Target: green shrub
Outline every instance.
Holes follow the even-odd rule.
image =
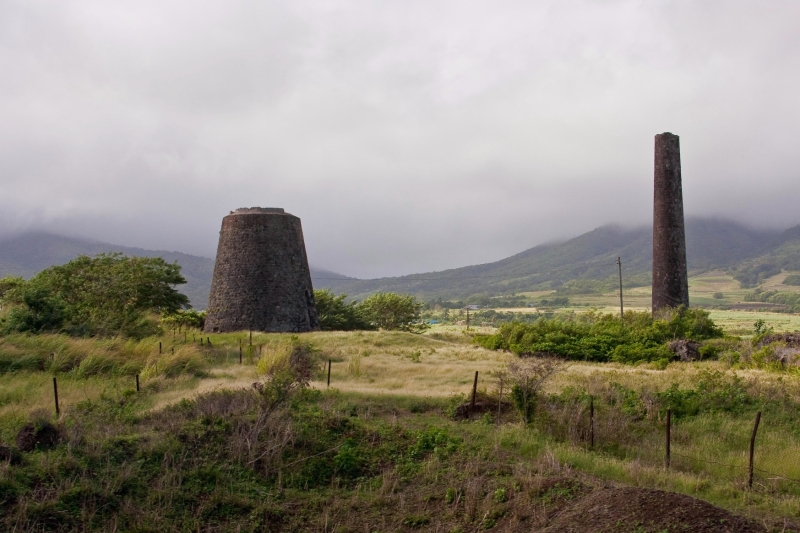
[[[63,327],[68,315],[66,308],[66,304],[60,296],[49,291],[42,287],[25,285],[20,288],[21,304],[12,308],[2,328],[4,332],[24,332],[37,333],[47,331],[57,331]]]
[[[185,328],[193,328],[203,330],[205,323],[206,315],[206,311],[198,311],[191,308],[186,310],[179,310],[172,312],[168,312],[162,315],[160,319],[160,323],[163,328],[173,331],[181,331]]]
[[[744,380],[735,374],[730,374],[719,371],[702,370],[700,374],[700,378],[696,387],[701,399],[701,409],[711,411],[740,412],[746,407],[754,404],[755,400],[748,394]]]
[[[784,279],[783,284],[787,285],[796,286],[800,286],[800,274],[793,274],[788,276]]]
[[[487,349],[492,350],[497,350],[501,349],[506,348],[506,343],[503,335],[499,334],[485,335],[475,335],[474,340],[477,344]]]
[[[333,458],[334,474],[340,477],[349,478],[355,478],[361,476],[363,471],[364,462],[362,458],[363,453],[354,442],[348,441],[341,446],[336,454]]]
[[[706,310],[681,308],[664,312],[656,320],[648,313],[627,312],[624,325],[615,315],[590,312],[577,316],[573,319],[552,319],[540,318],[536,322],[527,324],[518,322],[501,325],[498,332],[493,335],[475,337],[475,343],[490,349],[508,349],[519,355],[543,353],[557,355],[565,358],[600,362],[613,361],[628,363],[647,361],[669,360],[673,357],[665,345],[674,338],[699,341],[722,337],[722,330],[713,323]]]
[[[631,344],[621,344],[616,347],[612,353],[610,359],[615,362],[631,364],[641,362],[648,362],[662,360],[668,361],[675,357],[666,345],[662,345],[651,347],[646,347],[636,342]]]
[[[645,405],[640,396],[637,392],[613,381],[610,385],[610,402],[612,406],[616,406],[624,413],[639,420],[645,416],[647,411]]]
[[[681,389],[677,383],[673,383],[667,390],[656,394],[656,397],[662,406],[662,413],[669,409],[674,417],[692,416],[698,414],[701,406],[701,401],[698,391],[693,389]]]
[[[354,302],[346,303],[346,294],[335,295],[330,289],[314,290],[314,296],[320,327],[323,331],[345,331],[374,329],[363,313],[361,308]]]

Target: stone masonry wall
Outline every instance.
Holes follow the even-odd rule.
[[[682,188],[679,137],[670,133],[663,133],[655,136],[654,209],[653,240],[652,309],[654,313],[663,308],[689,304]]]
[[[319,329],[311,279],[305,248],[300,219],[277,208],[242,208],[223,218],[212,282],[205,331],[210,333],[249,330],[276,332],[301,332]]]

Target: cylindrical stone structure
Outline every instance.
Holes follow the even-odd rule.
[[[216,258],[204,331],[210,333],[249,330],[271,332],[305,332],[319,329],[311,279],[300,219],[279,208],[238,208],[223,218]]]
[[[689,306],[685,236],[679,137],[670,133],[663,133],[655,136],[654,205],[653,232],[652,308],[654,314],[664,307]]]

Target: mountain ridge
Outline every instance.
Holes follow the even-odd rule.
[[[359,299],[378,291],[402,292],[425,298],[459,299],[476,294],[497,295],[560,287],[572,280],[593,280],[611,283],[617,276],[616,258],[622,257],[625,286],[649,284],[652,258],[652,231],[650,226],[631,228],[608,224],[562,242],[538,245],[498,261],[432,272],[373,279],[358,279],[324,269],[310,267],[314,288],[326,288]],[[0,240],[0,277],[11,274],[29,277],[49,266],[65,263],[81,254],[90,255],[106,252],[114,252],[152,257],[158,256],[181,265],[187,284],[181,288],[196,308],[203,309],[207,304],[214,264],[214,259],[174,251],[150,250],[43,232],[31,232]],[[686,220],[687,260],[690,273],[718,268],[733,271],[750,268],[752,264],[771,264],[770,254],[775,250],[795,249],[785,243],[800,241],[800,225],[782,231],[753,229],[731,220],[690,218]],[[785,265],[794,265],[796,261],[782,260]]]
[[[186,285],[180,286],[179,290],[188,296],[192,305],[198,309],[204,309],[207,305],[215,259],[175,251],[155,250],[113,244],[97,240],[66,236],[45,232],[28,232],[0,240],[0,278],[9,275],[21,276],[27,278],[48,267],[65,263],[81,255],[96,255],[102,253],[116,252],[147,257],[161,257],[169,262],[178,262],[181,266],[181,272],[187,281]],[[312,282],[314,277],[327,277],[348,280],[355,279],[331,271],[312,267]]]

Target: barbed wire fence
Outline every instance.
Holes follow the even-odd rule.
[[[775,431],[780,425],[790,423],[776,415],[774,420],[758,411],[755,415],[755,420],[748,423],[742,414],[715,413],[713,417],[695,416],[672,418],[668,409],[665,416],[647,420],[635,420],[620,412],[618,408],[604,405],[591,398],[589,402],[576,402],[554,408],[545,406],[542,415],[546,420],[538,420],[538,428],[556,440],[577,445],[602,458],[616,459],[670,472],[697,476],[699,484],[706,478],[728,481],[733,487],[743,490],[757,488],[770,492],[800,495],[800,440],[796,431],[784,431],[778,440]]]

